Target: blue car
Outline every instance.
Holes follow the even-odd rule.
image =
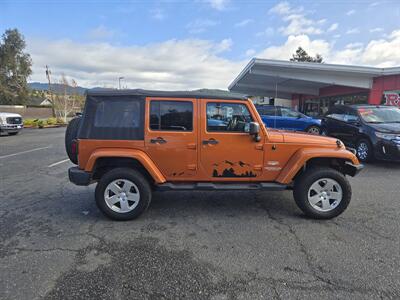
[[[292,109],[286,107],[267,105],[255,105],[263,121],[267,128],[272,128],[288,130],[300,131],[304,131],[308,133],[317,135],[321,133],[321,120],[312,118]]]

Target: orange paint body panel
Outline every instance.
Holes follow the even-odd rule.
[[[276,182],[288,185],[296,174],[307,161],[313,158],[339,158],[358,165],[359,163],[355,155],[348,151],[343,146],[338,147],[335,139],[324,137],[277,130],[270,130],[265,127],[252,102],[243,100],[200,99],[182,98],[146,97],[145,107],[144,140],[101,140],[83,139],[79,140],[79,168],[92,173],[97,159],[104,157],[120,157],[137,159],[148,171],[157,184],[168,182]],[[207,131],[207,107],[210,103],[215,105],[222,104],[240,104],[245,106],[250,113],[252,120],[260,124],[259,141],[246,132]],[[173,130],[150,130],[150,101],[174,101],[191,103],[193,110],[193,124],[191,131]]]

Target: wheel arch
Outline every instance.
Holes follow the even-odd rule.
[[[352,153],[344,148],[339,149],[300,149],[291,157],[277,178],[277,182],[284,184],[289,184],[299,176],[312,167],[321,166],[332,168],[337,170],[343,174],[348,174],[354,176],[347,166],[347,163],[354,165],[360,165],[356,156]]]
[[[89,158],[84,170],[92,173],[93,179],[97,180],[106,172],[111,169],[121,167],[126,167],[135,169],[141,172],[150,182],[159,184],[166,182],[166,179],[154,163],[143,151],[131,149],[123,149],[108,149],[96,150]]]

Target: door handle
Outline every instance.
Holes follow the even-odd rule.
[[[157,137],[156,139],[150,139],[150,143],[155,144],[164,144],[168,142],[161,137]]]
[[[202,141],[203,145],[215,145],[219,143],[220,142],[216,140],[212,138],[208,140],[204,140]]]

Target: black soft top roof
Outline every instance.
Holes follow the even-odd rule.
[[[91,90],[87,90],[87,96],[100,96],[104,97],[123,96],[132,96],[155,97],[185,98],[208,99],[215,99],[238,100],[245,100],[249,98],[243,94],[228,92],[230,91],[216,90],[210,90],[206,89],[202,90],[184,91],[163,91],[155,90],[133,89],[116,90],[112,89],[95,89]]]

